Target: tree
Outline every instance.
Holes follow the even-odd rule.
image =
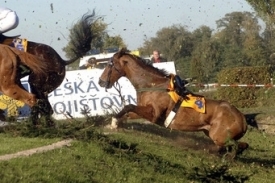
[[[226,14],[225,17],[217,21],[216,20],[218,31],[214,36],[220,43],[223,51],[222,62],[223,67],[250,66],[255,65],[260,65],[264,64],[265,57],[263,43],[262,39],[259,32],[260,31],[260,27],[258,23],[257,19],[252,13],[248,12],[231,12],[233,13]]]
[[[186,56],[190,56],[193,47],[192,45],[191,34],[185,27],[178,25],[174,25],[172,26],[163,28],[156,33],[156,37],[154,37],[149,40],[145,41],[143,47],[139,48],[140,51],[142,55],[146,55],[149,53],[151,54],[154,49],[156,49],[160,50],[162,54],[166,57],[167,60],[174,61]],[[147,50],[150,49],[152,50]]]
[[[193,31],[192,34],[193,41],[194,47],[195,47],[202,42],[207,41],[209,41],[212,36],[212,32],[213,32],[210,27],[204,25],[202,26],[201,26]]]
[[[196,79],[198,82],[207,83],[211,81],[212,82],[216,82],[215,77],[217,73],[218,72],[219,72],[221,67],[219,65],[221,60],[221,56],[222,50],[220,50],[220,44],[215,40],[210,37],[208,39],[204,39],[199,43],[197,43],[197,45],[192,53],[191,66],[191,77]]]
[[[113,47],[120,48],[124,47],[126,46],[122,38],[120,37],[122,36],[110,36],[107,34],[104,39],[104,43],[103,47],[104,49]]]
[[[266,0],[262,1],[256,0],[246,0],[253,8],[254,10],[261,19],[265,22],[266,26],[265,30],[263,34],[265,42],[265,43],[270,50],[270,53],[274,52],[275,48],[275,40],[274,42],[275,36],[275,1],[273,0]]]
[[[153,53],[151,52],[155,49],[152,44],[152,41],[150,40],[145,39],[142,47],[138,48],[138,49],[140,53],[143,57],[148,57]]]
[[[125,44],[120,36],[110,36],[108,35],[106,30],[107,28],[107,24],[102,21],[104,20],[100,17],[92,24],[90,28],[92,29],[93,37],[92,41],[91,42],[91,49],[94,49],[102,51],[101,52],[105,49],[109,47],[121,47],[125,46]],[[76,55],[72,52],[71,52],[73,45],[70,41],[63,49],[67,58],[74,58],[75,56]],[[74,29],[79,29],[81,26],[77,23],[73,25],[74,26],[70,29],[70,33],[69,36],[71,37],[75,37],[79,36],[72,33],[78,31],[71,31]],[[80,61],[73,63],[71,66],[74,68],[78,68],[79,62]]]
[[[253,8],[258,15],[267,25],[271,25],[274,29],[275,17],[275,1],[273,0],[266,0],[262,1],[256,0],[246,0]]]
[[[266,65],[266,60],[268,59],[267,55],[269,55],[265,45],[263,39],[260,35],[260,33],[261,27],[259,26],[257,17],[251,14],[247,14],[246,20],[243,22],[244,36],[242,45],[243,47],[243,53],[245,56],[246,61],[249,66],[261,66]]]

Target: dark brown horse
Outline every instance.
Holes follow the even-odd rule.
[[[40,74],[35,72],[21,74],[21,78],[26,75],[30,75],[28,80],[30,85],[31,91],[38,99],[38,105],[33,106],[31,110],[31,120],[36,126],[39,114],[45,117],[48,123],[48,124],[52,124],[52,120],[50,118],[53,113],[52,108],[48,100],[48,94],[57,88],[61,84],[64,79],[66,70],[66,66],[76,61],[81,57],[85,55],[91,48],[90,44],[95,35],[92,34],[91,26],[95,22],[96,18],[95,14],[93,11],[91,14],[87,13],[83,15],[81,19],[77,22],[78,26],[77,29],[71,29],[70,32],[72,36],[70,42],[72,46],[72,51],[76,56],[72,59],[67,61],[63,60],[57,52],[51,47],[47,45],[39,43],[28,41],[27,46],[27,52],[42,58],[43,62],[47,62],[46,74],[41,80]],[[7,37],[3,35],[0,39],[0,43],[7,45],[12,45],[15,37]]]
[[[155,68],[151,63],[129,53],[126,49],[123,49],[116,53],[115,53],[112,59],[106,67],[99,79],[99,85],[107,89],[112,87],[115,82],[117,82],[120,77],[124,77],[128,78],[137,91],[137,105],[130,104],[125,106],[119,113],[114,116],[111,126],[116,129],[117,124],[124,115],[128,113],[134,113],[141,117],[159,125],[163,126],[167,117],[175,105],[175,103],[168,93],[168,87],[171,83],[171,76],[166,71]],[[247,127],[244,115],[236,108],[225,101],[221,101],[209,99],[205,99],[205,113],[199,112],[189,107],[180,107],[171,122],[167,127],[173,129],[185,131],[202,131],[218,146],[220,150],[227,146],[229,142],[237,142],[246,133]],[[240,152],[241,151],[247,148],[249,144],[242,142],[234,143]]]

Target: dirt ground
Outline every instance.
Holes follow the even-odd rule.
[[[68,140],[63,140],[49,145],[36,148],[31,149],[18,152],[10,154],[2,155],[0,157],[0,161],[10,160],[11,159],[24,156],[29,156],[38,153],[40,153],[48,151],[59,148],[66,146],[70,146],[72,141],[71,139],[66,139]]]

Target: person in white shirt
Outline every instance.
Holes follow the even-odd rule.
[[[11,10],[12,9],[0,7],[0,34],[2,34],[13,29],[17,27],[19,23],[19,19],[15,11]]]

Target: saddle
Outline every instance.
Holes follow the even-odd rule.
[[[189,83],[187,80],[183,80],[177,75],[171,75],[170,82],[168,88],[168,93],[172,99],[175,103],[174,107],[173,108],[165,120],[164,124],[167,128],[174,118],[177,112],[180,107],[187,107],[192,108],[198,112],[203,113],[205,113],[205,100],[203,96],[195,94],[187,89],[185,86]]]

